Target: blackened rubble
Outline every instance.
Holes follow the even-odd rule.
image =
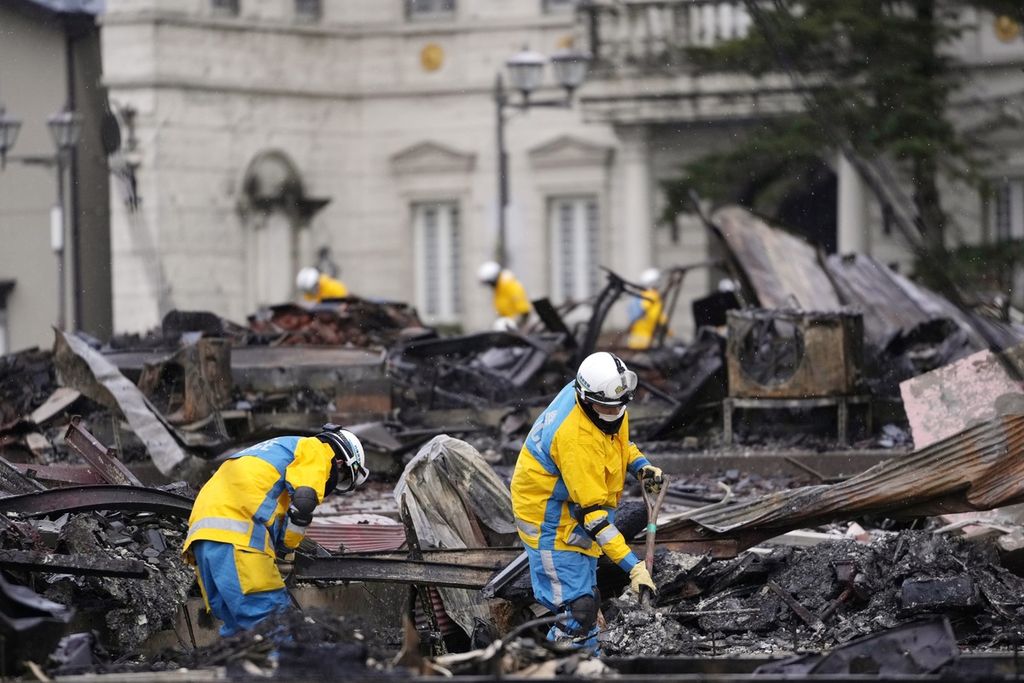
[[[825,649],[932,614],[946,615],[952,622],[959,645],[966,650],[1006,647],[1024,624],[1024,580],[1002,567],[995,545],[961,540],[925,531],[891,532],[868,546],[851,541],[834,541],[807,548],[778,548],[763,556],[747,553],[727,562],[694,565],[693,556],[659,552],[654,575],[657,584],[674,588],[662,591],[655,612],[646,611],[628,596],[614,600],[604,646],[609,654],[624,656],[707,655],[789,652],[799,649]],[[908,586],[920,590],[921,585],[931,586],[930,603],[907,602]],[[772,586],[773,582],[813,617],[809,625]],[[845,582],[842,576],[844,565],[853,567]]]
[[[250,677],[259,674],[269,675],[274,672],[277,679],[294,680],[333,680],[349,678],[356,679],[384,670],[402,647],[402,633],[400,629],[376,629],[365,626],[358,618],[344,617],[323,610],[309,609],[302,612],[290,610],[272,616],[249,631],[218,640],[211,645],[188,650],[178,649],[166,650],[149,661],[100,665],[96,669],[104,673],[115,672],[176,670],[181,668],[196,669],[224,666],[232,676]]]

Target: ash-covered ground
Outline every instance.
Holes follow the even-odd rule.
[[[605,604],[609,627],[603,636],[605,654],[622,656],[727,655],[778,653],[808,649],[823,650],[934,613],[948,616],[960,646],[966,650],[1009,648],[1024,630],[1024,580],[1003,567],[992,544],[967,541],[925,531],[888,532],[869,545],[848,541],[834,541],[807,548],[777,548],[765,555],[747,552],[728,562],[697,562],[693,556],[659,552],[653,577],[662,589],[656,609],[641,607],[629,594]],[[806,610],[802,618],[780,593],[780,590]],[[843,565],[853,568],[842,582]]]

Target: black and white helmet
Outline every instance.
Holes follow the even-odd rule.
[[[337,492],[342,493],[350,492],[365,482],[369,474],[365,464],[365,453],[360,441],[353,433],[333,423],[326,423],[315,437],[329,445],[334,452],[334,467],[337,472]]]
[[[593,403],[610,406],[623,406],[632,401],[638,382],[637,375],[626,367],[621,359],[609,352],[596,352],[584,359],[576,373],[575,388],[580,399]]]

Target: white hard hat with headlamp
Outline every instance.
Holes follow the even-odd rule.
[[[625,406],[633,399],[638,381],[636,373],[628,369],[618,357],[608,352],[596,352],[584,359],[577,372],[575,383],[575,389],[580,399],[595,404],[606,406]]]

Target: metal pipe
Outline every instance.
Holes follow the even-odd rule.
[[[503,268],[508,265],[507,242],[508,169],[507,154],[505,139],[505,107],[507,103],[507,95],[500,71],[495,78],[494,98],[496,110],[497,181],[498,240],[496,254],[498,262]]]

